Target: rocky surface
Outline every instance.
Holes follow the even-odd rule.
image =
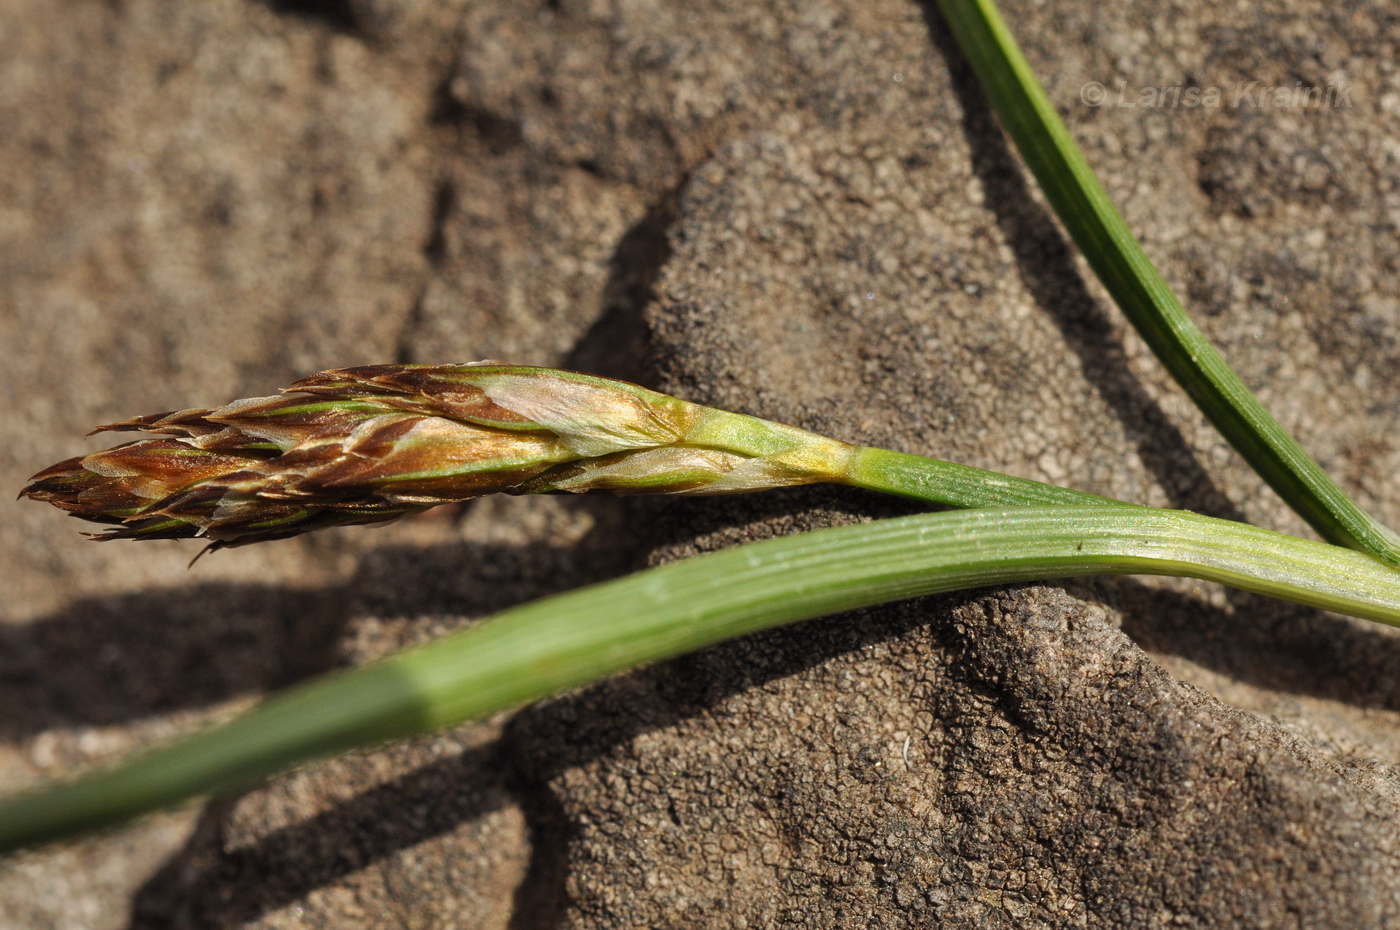
[[[1173,387],[1092,281],[1017,164],[935,12],[916,3],[411,0],[139,0],[66,6],[14,0],[0,9],[0,383],[0,484],[17,489],[36,468],[81,450],[90,425],[130,414],[269,392],[301,373],[349,363],[497,358],[594,370],[856,441],[924,452],[1106,494],[1304,531]],[[241,797],[161,815],[118,833],[0,862],[0,924],[18,927],[922,927],[1385,926],[1400,919],[1398,638],[1375,626],[1190,583],[1106,580],[961,594],[823,620],[733,643],[431,739],[308,767]],[[1399,15],[1385,3],[1052,5],[1018,0],[1004,5],[1027,53],[1135,231],[1246,380],[1363,504],[1400,524],[1394,386],[1400,367]],[[175,543],[91,546],[56,511],[23,502],[1,504],[0,788],[67,773],[234,711],[274,687],[466,624],[504,606],[657,562],[769,535],[908,511],[869,494],[812,489],[725,500],[491,500],[377,530],[348,530],[218,554],[185,571],[192,549]],[[1265,87],[1350,86],[1349,107],[1256,106]],[[1167,103],[1175,84],[1221,91],[1219,107]],[[1087,81],[1105,85],[1106,105],[1085,105]]]

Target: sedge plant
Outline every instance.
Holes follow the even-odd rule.
[[[428,366],[389,365],[321,372],[293,385],[283,395],[132,419],[101,428],[156,435],[45,468],[22,493],[108,527],[101,539],[195,538],[220,547],[254,543],[338,525],[379,522],[487,493],[736,493],[818,482],[852,485],[956,509],[778,538],[719,552],[517,607],[462,631],[359,668],[329,674],[274,696],[241,717],[146,753],[118,767],[0,801],[0,852],[94,830],[195,795],[238,789],[309,758],[442,728],[749,632],[880,602],[992,584],[1114,573],[1190,576],[1400,627],[1400,550],[1394,533],[1359,509],[1264,409],[1190,320],[1113,206],[1050,104],[990,0],[939,0],[941,8],[1001,119],[1058,214],[1120,307],[1196,403],[1247,460],[1327,542],[1314,542],[1235,522],[1143,506],[915,455],[852,445],[792,427],[690,403],[629,384],[570,372],[488,363]]]

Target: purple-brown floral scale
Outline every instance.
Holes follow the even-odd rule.
[[[320,372],[289,386],[281,396],[239,400],[222,407],[193,409],[129,419],[96,430],[150,432],[159,435],[58,463],[36,475],[21,495],[53,504],[82,519],[115,526],[96,538],[206,538],[219,547],[285,537],[331,526],[382,522],[442,504],[492,493],[589,492],[723,493],[838,478],[851,447],[796,429],[692,404],[627,383],[550,369],[480,363],[436,366],[379,365]]]

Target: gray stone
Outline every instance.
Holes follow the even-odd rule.
[[[1116,496],[1308,532],[1210,429],[1113,309],[1019,167],[935,12],[911,2],[430,2],[426,0],[140,0],[66,7],[22,0],[0,8],[0,351],[9,415],[0,420],[0,484],[17,489],[36,468],[81,451],[88,427],[131,414],[269,392],[304,372],[358,362],[499,359],[585,368],[860,442],[921,452]],[[951,595],[821,620],[731,643],[448,734],[306,767],[246,794],[0,864],[0,922],[19,927],[615,927],[1384,926],[1399,920],[1397,639],[1384,628],[1183,581],[1109,579]],[[1212,338],[1288,427],[1367,508],[1400,524],[1394,385],[1400,366],[1397,13],[1383,2],[1049,6],[1017,0],[1004,6],[1035,67],[1129,222]],[[24,502],[0,504],[6,594],[0,633],[0,788],[69,773],[235,711],[274,687],[447,631],[508,605],[639,567],[771,535],[912,511],[911,505],[849,490],[805,489],[720,500],[491,500],[373,531],[353,529],[217,554],[185,572],[192,549],[175,543],[89,546],[57,512]],[[1349,107],[1256,106],[1263,88],[1326,85],[1350,87]],[[1177,86],[1221,89],[1221,106],[1184,106]],[[1089,80],[1110,94],[1097,109],[1080,96]]]

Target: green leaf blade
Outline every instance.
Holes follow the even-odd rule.
[[[191,796],[246,786],[299,761],[433,730],[523,704],[619,672],[763,629],[877,603],[972,587],[1105,573],[1153,573],[1196,577],[1400,626],[1400,574],[1365,554],[1200,515],[1117,504],[951,511],[830,529],[725,550],[511,609],[488,621],[365,667],[329,675],[278,695],[236,720],[142,755],[120,768],[0,802],[0,852],[107,826]]]
[[[1055,110],[992,0],[938,0],[938,4],[996,113],[1060,219],[1112,297],[1161,362],[1212,423],[1281,498],[1328,541],[1370,553],[1393,565],[1400,565],[1400,536],[1364,512],[1293,438],[1240,379],[1187,313],[1125,222]]]

